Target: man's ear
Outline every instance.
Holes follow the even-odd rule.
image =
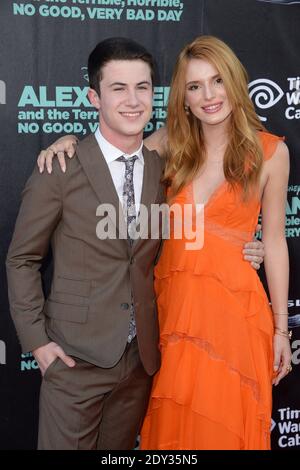
[[[90,88],[89,88],[88,92],[88,96],[89,100],[94,107],[99,111],[101,107],[101,105],[100,98],[98,94],[94,89]]]

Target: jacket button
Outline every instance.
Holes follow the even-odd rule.
[[[121,309],[124,310],[128,310],[129,308],[129,304],[127,303],[122,303],[121,305]]]

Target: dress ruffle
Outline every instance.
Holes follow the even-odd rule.
[[[165,399],[185,407],[195,417],[195,413],[221,425],[224,433],[224,428],[239,438],[239,446],[245,449],[250,439],[247,435],[248,425],[254,431],[253,436],[260,435],[261,442],[252,443],[252,448],[268,448],[271,416],[271,400],[270,379],[272,375],[272,345],[273,329],[272,316],[264,290],[255,276],[246,290],[241,290],[240,283],[225,282],[217,270],[210,274],[204,265],[201,273],[200,266],[196,265],[193,271],[179,270],[172,270],[162,278],[157,277],[156,286],[161,335],[162,366],[159,376],[154,385],[152,395],[152,408],[164,406]],[[184,285],[184,294],[179,296],[177,291]],[[192,387],[190,377],[194,377],[194,382]],[[201,448],[201,440],[195,448]],[[172,448],[179,448],[176,442]],[[245,427],[244,418],[249,423]],[[161,448],[155,445],[150,448]],[[247,407],[244,413],[245,402]]]

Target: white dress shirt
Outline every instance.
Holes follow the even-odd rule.
[[[142,152],[143,142],[138,150],[131,154],[125,154],[124,152],[117,148],[106,140],[101,133],[99,127],[95,133],[95,137],[106,161],[117,193],[121,204],[123,204],[123,191],[125,175],[125,166],[124,162],[119,162],[115,160],[121,156],[129,158],[136,154],[138,157],[134,164],[133,179],[135,198],[136,210],[136,214],[138,214],[141,200],[142,186],[143,182],[144,160]]]

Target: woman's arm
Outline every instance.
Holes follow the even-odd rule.
[[[37,161],[40,173],[44,171],[45,165],[49,174],[52,172],[52,161],[55,155],[57,156],[62,170],[64,172],[66,171],[65,154],[66,152],[69,158],[71,158],[74,156],[76,147],[78,140],[74,135],[67,135],[58,139],[45,150],[42,150],[39,155]]]
[[[46,167],[48,173],[52,173],[52,161],[55,156],[57,156],[62,170],[64,172],[66,171],[65,152],[71,159],[74,155],[77,142],[78,144],[78,139],[73,135],[68,135],[62,137],[57,140],[46,149],[41,151],[38,157],[37,162],[40,173],[42,173]],[[165,155],[167,147],[167,136],[166,127],[161,128],[145,139],[145,144],[149,150],[156,150],[159,155],[163,157]]]
[[[262,200],[262,210],[263,240],[265,247],[265,269],[274,317],[275,334],[274,335],[274,371],[277,375],[273,382],[276,386],[282,378],[288,373],[291,360],[291,351],[288,336],[283,334],[288,331],[288,300],[289,266],[288,251],[285,236],[285,221],[287,190],[289,171],[289,155],[287,147],[283,142],[280,142],[272,158],[266,163],[267,167],[267,181],[264,188]]]
[[[78,139],[73,135],[67,135],[58,139],[45,150],[42,150],[39,155],[37,161],[40,173],[44,171],[45,165],[48,173],[52,173],[52,160],[57,155],[62,171],[66,172],[65,152],[70,159],[74,156]],[[146,138],[144,142],[149,150],[155,150],[163,159],[166,154],[168,141],[167,138],[167,131],[164,126]],[[249,261],[254,269],[258,270],[264,258],[264,245],[259,241],[252,241],[244,245],[243,255],[245,260]]]
[[[167,132],[166,127],[162,127],[156,131],[144,140],[145,146],[150,150],[154,150],[162,157],[166,156],[168,141],[167,136]]]

